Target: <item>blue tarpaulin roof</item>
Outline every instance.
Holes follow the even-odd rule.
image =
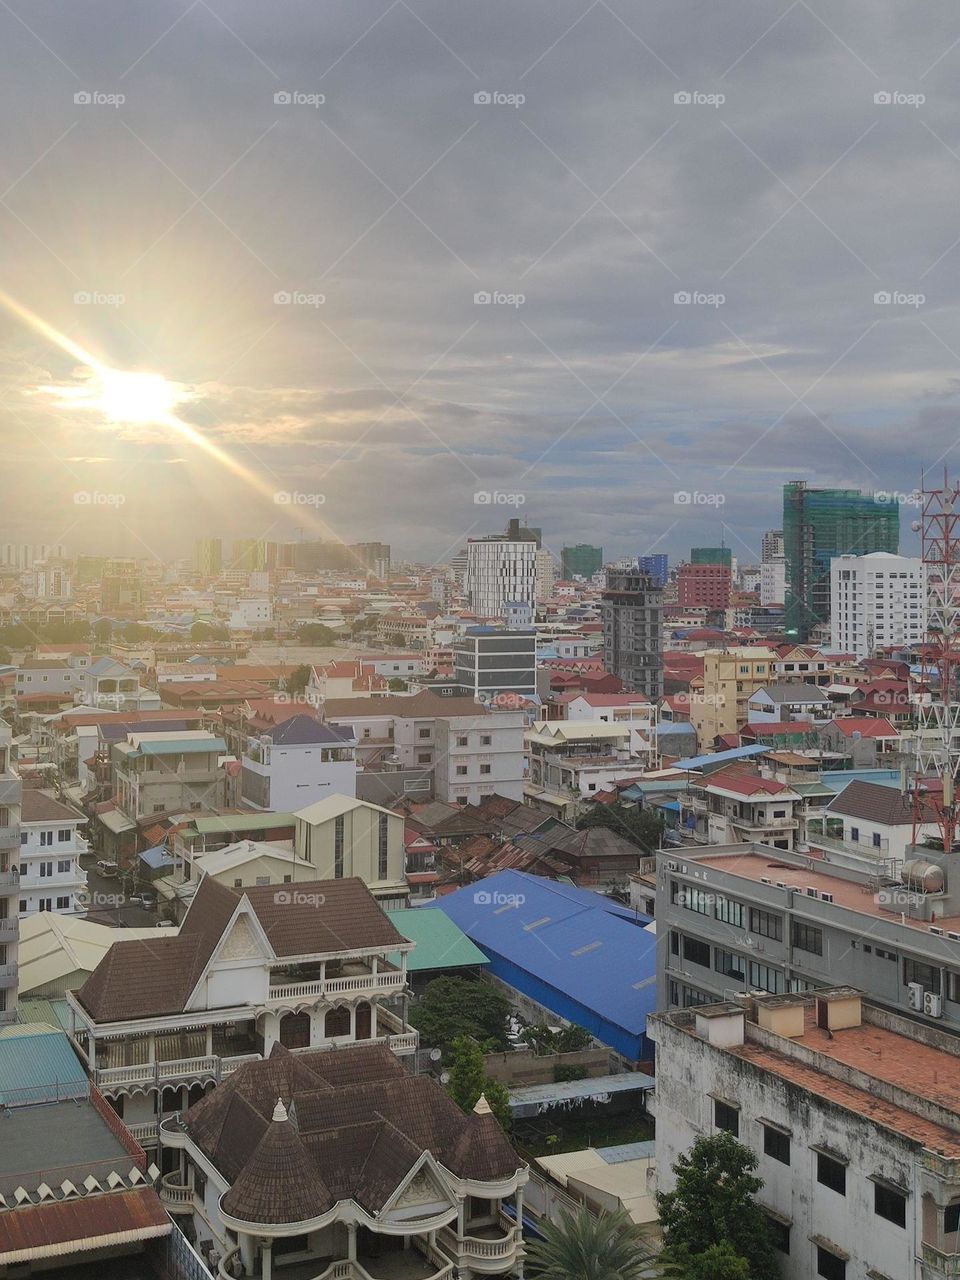
[[[656,1009],[656,937],[641,927],[650,919],[598,894],[521,872],[503,871],[437,900],[428,909],[442,909],[490,958],[490,973],[568,1021],[579,1024],[601,1041],[633,1061],[654,1056],[644,1034],[647,1015]]]
[[[173,865],[174,860],[163,845],[158,845],[142,851],[138,855],[140,860],[144,862],[150,868],[155,870],[165,865]]]
[[[769,747],[761,744],[757,744],[688,758],[676,761],[670,768],[687,770],[696,769],[757,755],[768,751]]]

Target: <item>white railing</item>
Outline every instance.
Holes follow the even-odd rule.
[[[8,940],[17,936],[18,932],[18,922],[17,918],[0,919],[0,940]]]
[[[219,1262],[217,1272],[218,1280],[235,1280],[234,1265],[240,1257],[241,1251],[239,1245],[222,1258]]]
[[[272,985],[269,989],[268,1000],[283,1000],[357,993],[379,994],[401,990],[405,984],[404,973],[398,972],[375,973],[294,983]]]
[[[408,1032],[387,1037],[387,1043],[392,1052],[396,1054],[412,1053],[417,1050],[419,1042],[419,1036],[417,1032]]]
[[[160,1199],[169,1206],[187,1206],[192,1208],[194,1189],[189,1186],[177,1183],[174,1179],[181,1175],[172,1173],[164,1176],[161,1181],[160,1192]]]
[[[447,1227],[441,1229],[440,1238],[449,1249],[457,1253],[460,1258],[484,1260],[509,1259],[514,1255],[520,1242],[520,1229],[511,1226],[501,1239],[487,1239],[468,1236],[458,1239],[456,1232]]]
[[[216,1075],[220,1060],[216,1055],[179,1060],[171,1060],[116,1067],[96,1069],[95,1082],[98,1086],[105,1086],[148,1082],[154,1080],[161,1081],[202,1074],[211,1074]]]
[[[155,1120],[147,1122],[126,1124],[126,1127],[133,1138],[137,1141],[142,1143],[146,1141],[152,1143],[158,1141],[158,1122]]]
[[[247,1054],[221,1058],[221,1064],[220,1071],[221,1079],[227,1077],[246,1063],[252,1061],[257,1061],[262,1059],[262,1055],[256,1052],[252,1052]]]

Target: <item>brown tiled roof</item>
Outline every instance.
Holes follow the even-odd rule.
[[[405,941],[359,878],[298,883],[295,894],[281,886],[260,886],[237,890],[222,885],[208,875],[203,877],[176,938],[117,941],[77,993],[77,998],[99,1023],[180,1013],[241,900],[247,898],[276,956],[304,955],[400,945]]]
[[[296,1221],[321,1213],[336,1200],[352,1199],[372,1213],[381,1209],[426,1150],[455,1176],[483,1181],[505,1179],[523,1166],[493,1115],[464,1114],[431,1076],[409,1076],[386,1045],[365,1045],[294,1055],[277,1043],[269,1059],[247,1063],[187,1112],[183,1121],[192,1138],[233,1185],[224,1203],[229,1212],[250,1222]],[[296,1148],[286,1132],[271,1139],[269,1131],[286,1126],[270,1120],[278,1096],[286,1104],[298,1144]],[[286,1217],[261,1217],[265,1213],[284,1213]]]
[[[425,690],[411,696],[394,696],[329,699],[324,700],[324,717],[329,720],[339,720],[346,716],[397,716],[405,718],[416,718],[478,716],[482,717],[489,714],[484,706],[474,701],[473,697],[446,697]]]
[[[854,779],[828,804],[828,812],[870,821],[887,826],[906,826],[913,822],[913,814],[910,799],[896,788]]]
[[[153,1188],[142,1188],[27,1206],[0,1213],[0,1266],[104,1247],[104,1237],[110,1237],[110,1243],[136,1242],[148,1238],[170,1234],[171,1224]]]
[[[24,788],[21,809],[21,821],[26,822],[47,821],[66,822],[87,821],[83,814],[40,791]]]

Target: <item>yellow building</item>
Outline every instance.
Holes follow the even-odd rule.
[[[690,719],[696,728],[700,750],[708,749],[718,735],[736,733],[747,721],[747,701],[754,692],[770,682],[777,656],[773,650],[760,646],[741,646],[718,650],[708,650],[703,653],[704,665],[701,689],[691,689]]]

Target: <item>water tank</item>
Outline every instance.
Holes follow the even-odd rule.
[[[942,892],[944,888],[944,872],[942,867],[928,862],[922,859],[911,859],[904,862],[901,874],[903,883],[913,890],[928,893],[935,893]]]

